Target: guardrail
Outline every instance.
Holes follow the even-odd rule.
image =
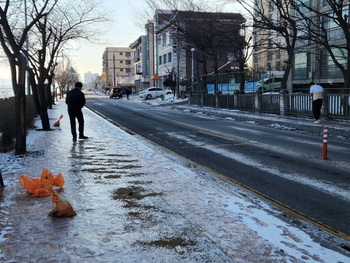
[[[280,115],[312,117],[312,100],[310,94],[300,93],[286,94],[281,92],[279,93],[268,93],[260,94],[256,93],[242,94],[219,94],[197,93],[190,94],[189,98],[189,103],[201,106],[208,107],[231,109],[261,113],[268,113]],[[328,118],[350,120],[350,94],[334,94],[324,93],[324,102],[321,110],[323,117]]]

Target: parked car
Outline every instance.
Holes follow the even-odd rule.
[[[269,78],[266,78],[257,82],[257,91],[261,93],[268,92],[279,92],[281,89],[281,85],[282,77],[273,77]]]
[[[160,97],[164,97],[165,95],[172,94],[172,91],[170,90],[159,87],[150,87],[144,90],[139,92],[139,96],[142,98],[149,99]]]
[[[110,98],[122,98],[122,92],[121,88],[114,88],[112,89],[111,90],[109,96],[110,94]]]

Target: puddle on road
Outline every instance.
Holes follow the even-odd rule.
[[[138,243],[143,246],[150,246],[163,247],[172,249],[180,246],[181,247],[195,246],[196,244],[196,242],[189,240],[188,241],[183,239],[179,237],[174,237],[172,238],[166,238],[149,242],[143,242],[139,241]]]
[[[145,192],[143,188],[139,186],[132,186],[124,188],[119,188],[113,191],[112,199],[113,198],[115,200],[121,200],[129,204],[134,203],[138,200],[140,200],[146,197],[157,196],[161,195],[161,193],[143,193]]]
[[[120,179],[121,177],[121,175],[117,174],[113,174],[109,175],[105,175],[104,178],[107,179]],[[99,179],[101,179],[100,177]]]

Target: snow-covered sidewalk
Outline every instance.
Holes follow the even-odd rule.
[[[180,158],[169,154],[134,135],[130,135],[87,109],[84,109],[86,134],[90,139],[72,142],[66,106],[61,99],[49,113],[53,124],[62,113],[61,126],[47,132],[33,130],[29,132],[27,139],[28,155],[16,157],[12,153],[0,154],[0,168],[6,188],[0,190],[0,262],[7,262],[328,262],[349,262],[350,257],[328,248],[323,247],[309,235],[298,228],[283,221],[283,213],[245,191],[193,166]],[[70,201],[78,215],[72,218],[53,218],[48,216],[51,206],[51,198],[33,198],[18,184],[18,177],[23,173],[39,178],[43,167],[55,174],[62,173],[65,180],[65,187],[59,191],[60,195]],[[36,121],[40,129],[40,120]]]

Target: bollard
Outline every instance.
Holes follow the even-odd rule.
[[[0,188],[4,188],[4,185],[1,172],[0,170]]]
[[[328,137],[328,128],[325,124],[323,132],[323,138],[322,153],[322,159],[328,159],[327,155],[327,151]]]

